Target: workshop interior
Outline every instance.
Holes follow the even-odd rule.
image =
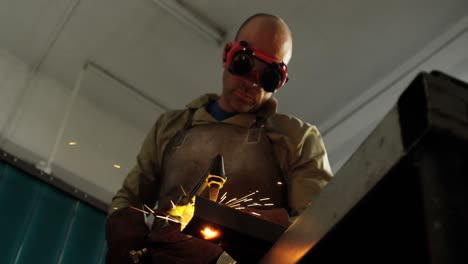
[[[357,1],[274,1],[100,0],[0,0],[0,212],[0,263],[104,263],[107,250],[105,234],[106,216],[111,199],[134,164],[143,139],[162,113],[183,107],[202,93],[219,93],[222,86],[222,54],[225,43],[233,40],[239,25],[250,15],[261,12],[278,15],[288,23],[293,35],[293,55],[288,67],[289,81],[274,94],[279,110],[317,126],[324,140],[334,177],[311,205],[287,227],[231,208],[236,202],[216,202],[223,199],[222,185],[230,178],[224,172],[222,156],[214,157],[205,174],[196,176],[201,184],[182,198],[193,202],[194,217],[186,223],[185,233],[218,243],[235,244],[230,254],[239,258],[241,263],[336,263],[343,261],[371,263],[398,263],[410,260],[416,263],[468,263],[468,71],[468,0]],[[210,200],[197,197],[203,191],[210,193]],[[256,196],[246,191],[245,199]],[[208,224],[213,230],[204,229]]]

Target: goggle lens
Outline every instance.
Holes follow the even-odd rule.
[[[281,82],[281,76],[278,72],[277,70],[273,69],[270,68],[262,72],[260,76],[260,82],[262,86],[268,92],[274,92]]]
[[[240,51],[233,55],[232,62],[229,69],[231,73],[236,75],[245,76],[249,74],[252,70],[254,66],[254,55],[248,53],[248,52],[244,50]],[[274,65],[269,65],[266,69],[261,72],[257,78],[256,82],[257,82],[268,92],[274,92],[280,85],[282,80],[282,76],[278,69],[276,69]]]
[[[233,58],[231,66],[232,73],[239,75],[245,75],[249,73],[252,69],[254,65],[254,63],[251,57],[246,54],[245,52],[238,52]]]

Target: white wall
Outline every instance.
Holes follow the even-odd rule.
[[[109,78],[105,81],[96,81],[96,74],[90,71],[86,71],[77,97],[71,109],[62,139],[58,142],[57,151],[51,164],[52,173],[74,186],[105,202],[109,201],[115,191],[119,188],[124,177],[133,165],[142,140],[160,113],[156,106],[135,94],[119,83]],[[25,84],[29,76],[28,66],[4,50],[0,50],[0,124],[2,140],[0,147],[25,160],[35,164],[46,164],[59,134],[60,127],[64,119],[72,88],[64,85],[42,73],[37,73],[26,88]],[[110,94],[103,99],[107,104],[97,102],[92,99],[98,84],[100,92]],[[144,119],[145,123],[135,123],[131,116],[140,112],[151,113]],[[67,145],[71,141],[76,141],[77,145]],[[113,167],[114,163],[120,165],[120,169]],[[132,110],[125,110],[128,105]],[[25,95],[20,98],[23,90]],[[13,122],[8,121],[13,117]]]
[[[452,76],[468,82],[468,16],[465,17],[432,42],[428,43],[427,46],[389,74],[357,98],[351,101],[337,114],[319,126],[323,133],[325,144],[329,153],[330,161],[334,172],[338,171],[373,130],[375,127],[396,103],[400,95],[419,72],[424,71],[440,70]]]

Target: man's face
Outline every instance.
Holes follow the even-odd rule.
[[[256,79],[253,75],[249,76],[239,76],[231,74],[226,68],[223,74],[223,91],[221,97],[222,103],[222,107],[229,112],[252,112],[258,110],[262,104],[270,98],[272,94],[271,92],[266,92],[260,84],[256,82]],[[255,58],[255,65],[252,71],[262,72],[267,65]]]
[[[272,92],[266,92],[256,80],[255,76],[242,77],[231,74],[228,70],[229,65],[224,62],[223,83],[223,89],[219,103],[224,110],[230,112],[238,112],[242,113],[249,112],[255,112],[272,96]],[[270,30],[260,23],[254,21],[248,24],[241,32],[238,39],[247,41],[251,45],[272,57],[280,59],[287,63],[291,55],[291,43],[289,38],[281,37],[281,32]],[[253,71],[263,72],[267,64],[255,58]]]

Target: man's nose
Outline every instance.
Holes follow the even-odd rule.
[[[249,88],[256,88],[258,87],[258,83],[254,80],[253,80],[250,78],[244,78],[243,81],[243,85]]]
[[[244,78],[244,85],[255,88],[259,86],[257,75],[257,72],[254,70],[251,71],[251,72],[247,74]]]

